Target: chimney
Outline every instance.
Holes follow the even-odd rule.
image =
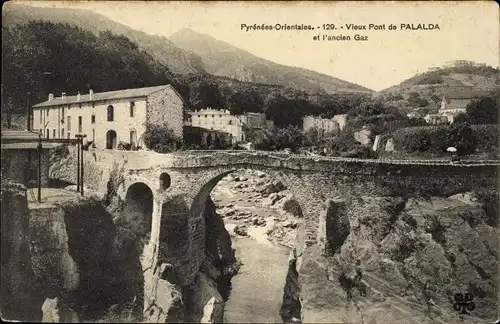
[[[49,101],[53,100],[54,99],[54,95],[51,93],[49,93],[48,100]]]
[[[78,91],[77,97],[77,101],[80,101],[81,97],[80,91]]]
[[[89,100],[92,100],[93,92],[93,90],[91,89],[89,89]]]
[[[64,99],[66,98],[66,93],[64,92],[62,92],[61,98]]]

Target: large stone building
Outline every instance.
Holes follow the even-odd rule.
[[[315,116],[307,116],[303,118],[303,131],[307,131],[311,129],[317,129],[321,137],[326,134],[329,133],[339,132],[340,128],[339,122],[333,118],[331,119],[323,118]]]
[[[249,131],[258,130],[270,128],[273,126],[273,121],[267,120],[264,114],[260,113],[247,113],[240,115],[233,115],[227,110],[220,110],[208,108],[200,110],[189,112],[186,120],[184,124],[186,126],[196,127],[230,134],[232,143],[245,142]]]
[[[171,85],[141,88],[95,93],[91,90],[85,95],[68,96],[64,93],[59,97],[55,97],[50,93],[48,100],[33,106],[33,128],[42,133],[45,138],[50,139],[74,138],[75,134],[86,133],[88,141],[93,141],[97,148],[115,149],[119,142],[129,143],[133,146],[145,147],[142,140],[147,124],[155,124],[168,125],[181,140],[183,135],[183,111],[185,104],[182,98]]]

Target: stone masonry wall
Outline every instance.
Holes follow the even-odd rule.
[[[148,123],[162,125],[166,124],[170,128],[173,130],[175,135],[182,139],[183,135],[183,101],[182,99],[173,88],[169,87],[164,90],[158,91],[149,95],[147,98],[147,119]]]
[[[98,160],[106,156],[106,163],[99,163],[107,168],[113,159],[125,161],[126,177],[140,177],[156,183],[160,173],[164,172],[169,174],[172,184],[164,193],[171,197],[182,197],[183,203],[189,211],[187,224],[189,233],[189,254],[182,258],[180,267],[186,282],[190,281],[203,261],[204,241],[204,230],[202,212],[208,194],[222,176],[237,169],[251,169],[263,171],[280,181],[291,191],[302,208],[305,226],[305,239],[308,244],[316,243],[319,226],[319,216],[325,212],[325,203],[327,199],[345,199],[347,207],[350,200],[362,195],[393,196],[448,196],[458,192],[472,191],[485,188],[492,190],[497,189],[498,163],[486,161],[475,165],[464,164],[458,165],[450,165],[449,161],[388,161],[353,159],[311,158],[298,155],[287,155],[271,152],[241,152],[214,151],[161,154],[149,152],[116,152],[110,153],[97,152]]]

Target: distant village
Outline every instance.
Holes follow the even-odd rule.
[[[71,139],[76,134],[85,134],[94,147],[104,149],[115,149],[121,141],[133,147],[144,147],[142,139],[147,124],[166,124],[178,136],[189,142],[189,136],[194,130],[201,135],[202,141],[206,143],[218,139],[231,144],[245,143],[249,133],[257,130],[270,129],[274,126],[273,120],[267,120],[264,113],[247,113],[235,115],[226,109],[216,109],[209,107],[199,110],[186,110],[187,106],[180,94],[170,85],[96,93],[91,90],[86,94],[78,94],[74,96],[67,96],[63,92],[58,98],[49,93],[48,100],[33,106],[33,115],[32,130],[41,133],[44,139]],[[430,124],[452,123],[457,115],[465,112],[467,105],[473,98],[449,97],[444,94],[438,113],[426,115],[424,119]],[[348,115],[343,114],[327,118],[316,116],[307,116],[303,118],[302,127],[304,131],[316,129],[320,135],[333,134],[343,130]],[[409,118],[418,117],[414,114],[408,113]]]

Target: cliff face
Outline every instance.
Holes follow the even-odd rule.
[[[26,188],[22,185],[10,182],[2,183],[1,194],[1,303],[2,319],[28,321],[40,321],[42,316],[41,307],[43,300],[35,281],[35,277],[32,269],[32,265],[29,247],[29,216],[26,192]]]
[[[186,320],[191,322],[214,323],[221,323],[223,320],[224,308],[224,304],[230,292],[230,278],[238,272],[238,265],[236,261],[234,251],[231,246],[231,242],[229,234],[225,228],[222,219],[216,212],[216,207],[209,196],[204,212],[206,228],[206,250],[205,248],[206,258],[196,276],[194,284],[184,289],[184,298],[186,306]]]
[[[445,198],[413,199],[406,200],[401,197],[360,197],[355,201],[346,202],[347,208],[336,212],[348,214],[350,231],[340,244],[334,244],[327,257],[316,246],[308,249],[302,260],[299,276],[303,320],[309,322],[337,322],[342,323],[360,321],[371,323],[402,322],[428,323],[432,321],[457,322],[460,314],[453,310],[454,297],[456,293],[473,293],[476,307],[469,316],[479,319],[496,319],[498,315],[498,267],[499,233],[496,209],[479,201],[474,193],[464,193]],[[490,196],[486,201],[498,207],[498,196]]]

